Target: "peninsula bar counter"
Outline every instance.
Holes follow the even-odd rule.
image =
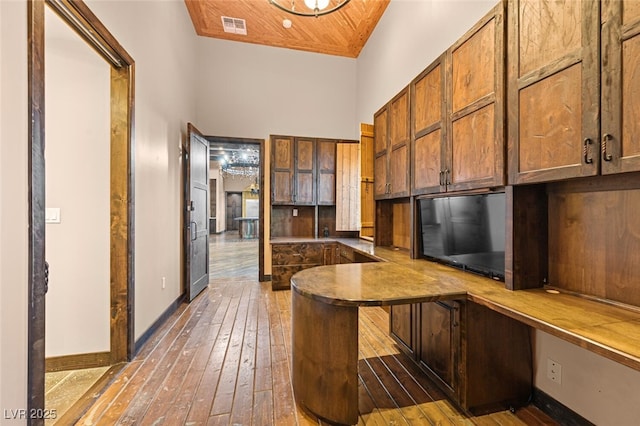
[[[291,278],[292,296],[292,382],[297,401],[318,417],[338,424],[356,424],[358,420],[358,306],[378,306],[460,299],[466,299],[466,290],[463,285],[458,288],[455,279],[443,282],[393,263],[380,262],[375,263],[332,265],[316,267],[298,272]]]
[[[297,401],[317,416],[335,423],[356,424],[358,419],[358,307],[395,305],[452,300],[463,302],[474,311],[485,308],[494,313],[485,311],[467,321],[469,327],[488,315],[500,324],[503,318],[508,318],[522,325],[540,330],[636,370],[640,372],[640,312],[561,291],[548,292],[546,288],[512,291],[504,288],[503,283],[427,261],[409,259],[407,254],[377,247],[370,253],[382,261],[377,263],[347,264],[314,267],[298,272],[291,278],[292,304],[292,382]],[[472,359],[463,367],[473,376],[468,379],[467,390],[484,385],[474,366],[477,359]],[[507,336],[488,326],[489,330],[481,346],[506,340]],[[525,342],[507,341],[509,353],[520,350],[520,358],[526,357]],[[474,344],[467,347],[466,356],[475,358],[483,355]],[[482,331],[467,329],[463,333],[468,337]],[[523,369],[528,370],[532,367],[530,358]]]

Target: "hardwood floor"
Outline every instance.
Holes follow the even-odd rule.
[[[290,291],[271,292],[270,283],[257,282],[257,240],[240,240],[234,235],[211,235],[211,280],[208,288],[190,304],[182,304],[177,311],[146,343],[132,362],[126,365],[76,423],[84,425],[309,425],[320,423],[297,406],[293,397],[290,379]],[[375,425],[472,425],[550,425],[557,424],[532,406],[514,413],[507,411],[480,417],[469,417],[457,410],[432,383],[397,348],[387,334],[388,316],[384,310],[376,307],[360,309],[360,424]]]

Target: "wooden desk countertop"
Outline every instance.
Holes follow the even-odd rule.
[[[378,263],[357,263],[316,267],[296,273],[292,279],[292,289],[307,297],[329,304],[347,306],[367,306],[400,304],[452,299],[465,299],[480,304],[500,313],[634,369],[640,371],[640,312],[566,293],[552,294],[541,288],[536,289],[512,291],[504,288],[504,283],[422,259],[410,259],[407,252],[378,247],[361,240],[339,239],[306,239],[311,242],[336,241],[385,261]],[[286,239],[276,241],[285,243]]]

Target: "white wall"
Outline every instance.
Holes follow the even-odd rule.
[[[111,1],[89,0],[88,5],[135,60],[135,296],[135,339],[139,338],[183,291],[181,275],[182,166],[181,157],[181,145],[186,134],[186,123],[195,122],[196,88],[194,82],[197,59],[194,31],[184,3],[180,1]],[[162,277],[166,277],[166,288],[162,289]]]
[[[640,372],[605,358],[538,330],[535,334],[535,382],[536,387],[575,411],[596,425],[637,425],[640,418]],[[548,358],[560,364],[562,371],[560,385],[547,378],[547,362]]]
[[[334,138],[359,138],[359,127],[356,117],[356,60],[352,59],[265,46],[199,37],[197,42],[200,61],[197,125],[207,135],[266,139],[271,134],[279,134]]]
[[[26,2],[14,2],[0,1],[0,192],[2,207],[0,217],[0,328],[0,409],[25,409],[27,405],[27,266],[28,250],[27,241],[28,223],[27,148],[28,132],[27,101],[27,12]],[[10,424],[15,422],[5,421]]]
[[[100,56],[49,8],[45,8],[45,94],[46,104],[45,127],[46,199],[47,207],[60,208],[61,222],[46,225],[46,256],[50,266],[49,289],[46,298],[46,343],[45,352],[47,357],[109,351],[110,347],[110,98],[110,65]]]
[[[404,87],[468,30],[496,4],[497,0],[392,0],[359,56],[357,60],[357,112],[356,123],[373,123],[373,114]]]

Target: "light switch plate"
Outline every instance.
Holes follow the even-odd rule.
[[[60,223],[61,221],[61,215],[60,208],[46,208],[45,213],[45,222],[48,223]]]

